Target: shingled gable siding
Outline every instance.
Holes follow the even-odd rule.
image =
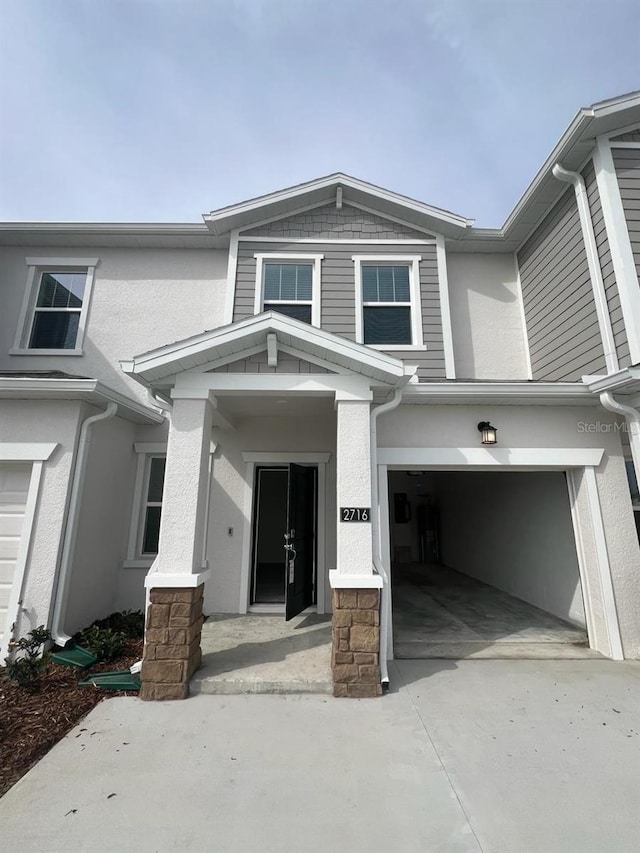
[[[247,374],[268,373],[303,374],[327,374],[332,372],[323,367],[305,360],[298,359],[283,352],[279,353],[277,367],[268,366],[267,352],[262,352],[217,368],[210,372],[223,373],[243,373]]]
[[[610,249],[593,164],[591,160],[582,173],[586,186],[592,220],[597,244],[599,259],[614,336],[615,344],[620,367],[628,367],[631,363],[629,348],[611,256]]]
[[[634,259],[637,271],[640,278],[640,148],[618,148],[612,147],[612,153],[617,177]]]
[[[518,259],[533,375],[534,380],[569,381],[578,380],[583,374],[605,372],[604,356],[574,190],[570,187],[531,237],[518,253]]]
[[[243,232],[244,236],[252,236],[300,239],[307,238],[328,239],[332,238],[347,239],[427,239],[428,235],[403,225],[347,205],[338,210],[334,204],[317,208]]]
[[[640,143],[640,129],[636,129],[622,134],[613,138],[611,143],[620,142],[636,142]]]
[[[436,249],[435,244],[391,244],[373,245],[349,243],[255,243],[243,240],[239,242],[233,322],[253,316],[254,308],[256,265],[255,254],[273,252],[294,255],[298,253],[322,254],[321,283],[321,329],[355,341],[355,273],[353,255],[376,255],[419,255],[422,259],[420,263],[421,300],[425,351],[393,351],[393,356],[418,366],[418,378],[423,381],[444,378],[445,370]]]

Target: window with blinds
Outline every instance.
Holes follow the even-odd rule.
[[[272,310],[293,318],[310,324],[312,319],[313,269],[313,263],[281,263],[265,262],[263,266],[263,307],[265,311]]]
[[[74,349],[76,345],[87,279],[87,270],[72,272],[42,271],[40,278],[29,342],[29,348],[38,349]]]
[[[412,344],[411,300],[410,287],[410,269],[408,265],[383,265],[363,264],[361,269],[363,317],[363,340],[364,344],[393,345]]]

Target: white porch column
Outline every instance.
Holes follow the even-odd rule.
[[[330,579],[333,588],[379,588],[379,577],[373,573],[373,564],[371,522],[371,497],[370,417],[371,393],[363,395],[369,399],[345,399],[342,395],[336,394],[337,424],[337,504],[338,508],[337,531],[337,566]],[[340,507],[367,508],[369,515],[369,521],[341,521]]]
[[[174,402],[169,431],[162,511],[157,559],[147,580],[147,586],[157,587],[196,586],[204,582],[207,568],[203,563],[203,547],[206,524],[208,477],[213,408],[210,391],[193,390],[188,392],[174,391]]]

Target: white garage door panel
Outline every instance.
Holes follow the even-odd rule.
[[[8,617],[7,610],[11,594],[20,544],[31,470],[31,464],[0,463],[0,637],[4,634]]]

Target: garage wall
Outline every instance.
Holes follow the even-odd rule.
[[[439,474],[437,478],[437,499],[440,510],[441,559],[444,564],[571,622],[584,626],[585,619],[573,529],[565,477],[562,472],[520,473],[495,472]]]

